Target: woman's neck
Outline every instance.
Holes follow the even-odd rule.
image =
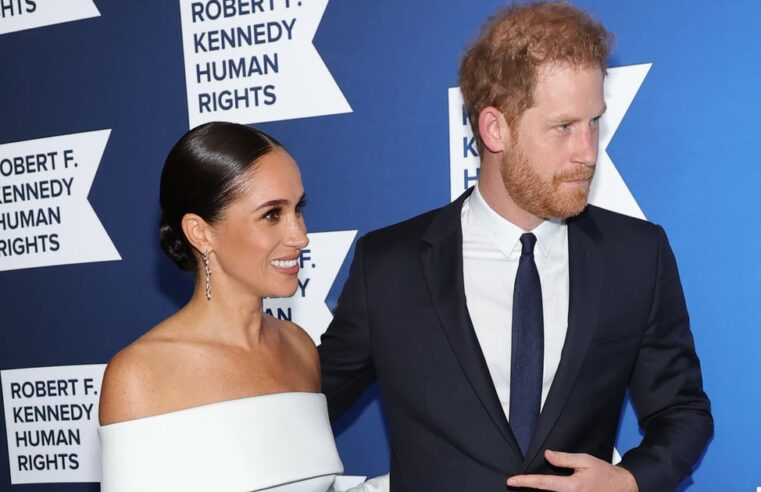
[[[212,291],[210,300],[206,296],[205,282],[197,282],[192,297],[183,310],[188,322],[194,326],[199,335],[212,337],[218,342],[247,348],[251,348],[261,343],[267,324],[264,317],[262,298],[249,294],[242,294],[240,289],[230,289],[218,288]]]

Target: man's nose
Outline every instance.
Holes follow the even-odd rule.
[[[597,160],[599,140],[599,133],[596,128],[586,127],[577,135],[574,160],[581,164],[591,167],[595,166]]]

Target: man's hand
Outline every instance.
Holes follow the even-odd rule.
[[[608,492],[638,492],[638,487],[632,474],[627,470],[599,459],[588,454],[576,453],[568,453],[546,450],[545,457],[549,463],[557,467],[574,469],[574,473],[570,476],[540,475],[516,475],[507,479],[507,484],[512,487],[531,488],[557,492],[591,492],[595,491]]]

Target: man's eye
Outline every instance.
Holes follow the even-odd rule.
[[[599,124],[601,117],[602,116],[597,116],[591,120],[591,126],[595,126],[599,125]]]
[[[555,126],[557,127],[555,127],[558,131],[563,132],[567,131],[570,127],[570,124],[568,123],[564,123],[560,124]]]

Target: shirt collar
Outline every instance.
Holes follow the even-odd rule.
[[[486,232],[494,242],[496,247],[508,258],[519,256],[521,252],[520,236],[526,232],[531,232],[536,236],[539,250],[543,256],[549,257],[565,232],[567,226],[565,220],[561,219],[545,220],[531,231],[526,231],[504,218],[491,208],[480,193],[477,183],[470,197],[469,206],[474,218],[483,226]]]

